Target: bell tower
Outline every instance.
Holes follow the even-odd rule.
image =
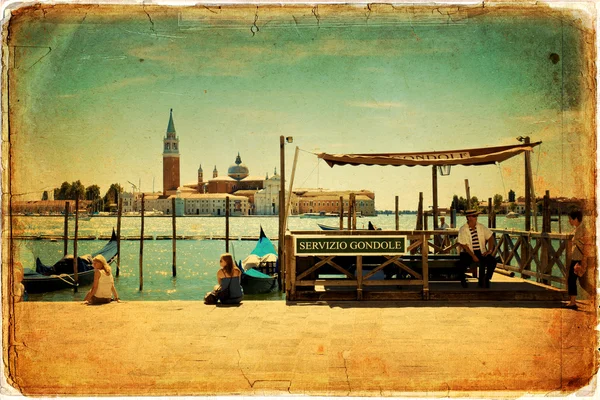
[[[203,179],[203,172],[201,164],[200,165],[198,171],[198,192],[202,193],[202,188],[204,184]]]
[[[163,140],[163,194],[165,194],[169,191],[175,191],[180,185],[180,165],[179,142],[174,125],[173,118],[173,110],[170,108],[170,116],[166,134]]]

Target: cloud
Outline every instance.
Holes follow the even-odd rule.
[[[405,104],[401,102],[381,101],[382,102],[374,101],[368,101],[360,102],[353,101],[345,103],[348,105],[354,107],[365,108],[378,109],[382,109],[401,108],[405,107]]]

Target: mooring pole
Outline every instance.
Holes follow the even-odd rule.
[[[343,196],[340,196],[339,201],[339,229],[342,230],[344,229],[344,218],[343,220],[344,209]]]
[[[356,195],[353,193],[351,193],[352,207],[352,230],[356,230],[356,226],[357,222],[356,220],[357,216],[356,203]]]
[[[419,192],[418,208],[417,213],[417,217],[416,230],[423,230],[423,192]]]
[[[172,277],[176,277],[177,273],[176,268],[176,214],[175,210],[176,204],[176,197],[172,198],[172,229],[173,233],[172,240],[172,256],[173,254],[172,263]]]
[[[488,228],[493,228],[493,223],[492,219],[493,207],[492,198],[488,198]]]
[[[397,232],[399,229],[399,196],[395,196],[395,228]]]
[[[139,265],[139,291],[143,291],[143,258],[144,236],[144,222],[145,200],[145,194],[142,194],[141,205],[141,223],[140,242]]]
[[[74,293],[78,293],[78,264],[77,260],[78,230],[78,218],[79,200],[79,196],[77,193],[75,201],[75,217],[74,240],[74,246],[73,244],[74,250],[73,258],[74,274]]]
[[[120,253],[121,255],[120,249],[121,245],[120,241],[121,225],[122,214],[123,200],[121,197],[119,200],[118,206],[117,225],[117,258],[116,277],[119,277],[120,271]]]
[[[348,211],[347,224],[349,232],[351,229],[352,231],[352,194],[349,194],[348,207]]]
[[[67,202],[65,202],[64,221],[64,231],[63,238],[64,248],[63,257],[66,257],[68,253],[68,220],[69,214],[70,204],[67,200]]]
[[[225,252],[228,253],[229,251],[229,233],[230,235],[229,228],[230,205],[230,200],[229,196],[226,196],[225,215]],[[281,209],[280,212],[282,211]]]
[[[466,206],[467,210],[471,209],[471,204],[470,189],[468,179],[465,179],[465,188],[466,192],[467,202]]]

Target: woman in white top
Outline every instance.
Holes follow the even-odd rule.
[[[111,269],[106,260],[102,255],[97,255],[93,260],[93,268],[95,269],[93,286],[86,296],[84,302],[94,305],[97,304],[103,304],[111,302],[114,298],[115,301],[119,302],[118,294],[114,285],[114,280],[111,273]]]

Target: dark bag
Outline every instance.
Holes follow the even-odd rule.
[[[219,288],[215,293],[217,298],[221,301],[226,300],[230,298],[230,292],[229,287],[225,288]]]
[[[214,305],[218,303],[218,299],[214,292],[211,291],[206,294],[204,298],[204,303],[208,305]]]

